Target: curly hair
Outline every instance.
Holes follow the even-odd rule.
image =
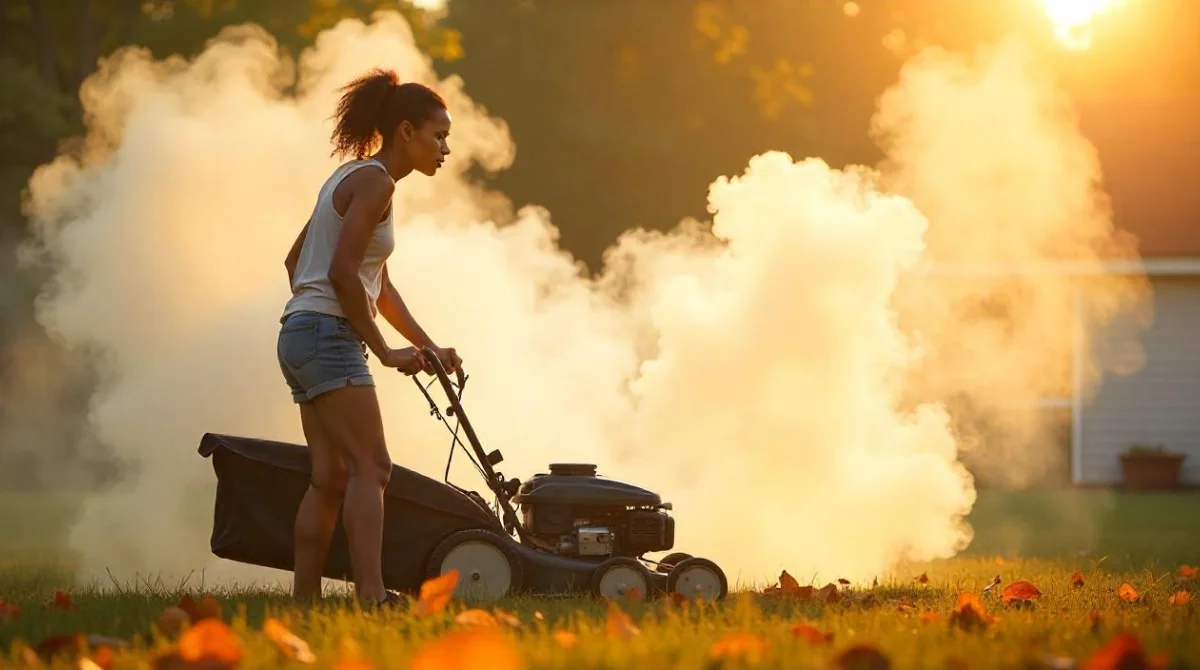
[[[359,159],[369,154],[381,140],[386,141],[401,122],[406,120],[418,127],[438,110],[448,108],[440,95],[428,87],[415,82],[401,83],[397,74],[393,70],[374,69],[339,89],[342,93],[336,112],[337,123],[332,136],[335,156],[351,155]]]

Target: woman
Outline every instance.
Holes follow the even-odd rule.
[[[294,597],[307,600],[317,596],[338,511],[342,505],[356,595],[363,605],[397,602],[397,596],[384,588],[382,573],[383,494],[393,467],[386,446],[378,400],[367,362],[368,349],[384,365],[410,375],[434,371],[420,350],[430,346],[448,371],[453,372],[462,364],[454,349],[437,347],[416,322],[388,277],[386,262],[394,247],[392,199],[396,182],[415,170],[432,177],[450,153],[447,143],[451,122],[444,100],[431,89],[416,83],[400,84],[395,72],[376,70],[346,85],[338,107],[334,155],[354,157],[337,168],[320,189],[312,216],[296,240],[285,262],[293,294],[283,312],[277,347],[278,359],[299,411],[312,462],[312,482],[301,502],[295,524]],[[385,341],[374,319],[379,313],[414,346],[394,350]]]

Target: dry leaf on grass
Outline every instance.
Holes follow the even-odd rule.
[[[457,569],[452,569],[446,573],[437,577],[426,580],[421,586],[418,600],[411,611],[418,617],[439,613],[444,610],[454,592],[457,585],[459,574]]]
[[[53,599],[48,606],[53,609],[64,610],[74,610],[78,609],[78,605],[74,603],[69,594],[64,591],[59,590],[55,592]]]
[[[606,617],[606,630],[609,635],[621,639],[626,640],[638,634],[641,632],[628,616],[611,600]]]
[[[1181,606],[1190,603],[1191,595],[1189,591],[1181,590],[1170,596],[1168,599],[1169,604],[1176,606]]]
[[[461,625],[468,626],[494,626],[498,623],[495,617],[490,613],[481,609],[474,608],[465,610],[455,616],[455,622]]]
[[[1005,606],[1013,604],[1021,605],[1031,603],[1033,599],[1039,598],[1042,594],[1034,585],[1026,581],[1016,581],[1009,584],[1003,591],[1001,595],[1001,601]]]
[[[754,634],[741,632],[728,632],[711,645],[709,655],[712,660],[736,659],[752,665],[760,662],[770,647],[766,640]]]
[[[417,650],[408,667],[412,670],[478,670],[483,667],[492,670],[520,670],[524,664],[518,648],[512,639],[495,627],[472,627],[455,631],[429,641]]]
[[[1149,670],[1164,667],[1168,659],[1161,655],[1151,659],[1146,656],[1139,639],[1131,633],[1120,633],[1099,648],[1089,657],[1080,664],[1079,670]]]
[[[768,596],[807,599],[811,596],[814,589],[810,586],[801,586],[796,579],[785,570],[780,573],[778,586],[773,585],[766,588],[763,594]]]
[[[182,632],[190,623],[190,618],[186,611],[177,606],[171,606],[164,609],[155,624],[156,629],[164,636],[173,638]]]
[[[801,639],[811,644],[817,644],[817,645],[830,643],[834,637],[833,632],[826,632],[821,630],[813,624],[805,622],[801,622],[794,625],[791,630],[793,638]]]
[[[1188,579],[1195,578],[1200,572],[1200,568],[1199,568],[1184,564],[1179,567],[1178,571],[1178,575],[1183,578]]]
[[[880,650],[872,646],[863,644],[850,647],[833,658],[832,663],[833,667],[842,670],[890,670],[890,661]]]
[[[1071,583],[1073,587],[1078,588],[1084,586],[1084,580],[1081,572],[1077,571],[1071,576]]]
[[[204,595],[198,602],[189,594],[185,594],[178,603],[177,607],[186,613],[192,624],[209,619],[222,619],[222,608],[219,602],[212,595]]]
[[[264,621],[263,630],[264,634],[275,644],[277,648],[289,658],[304,663],[314,663],[316,658],[306,641],[293,633],[281,622],[274,618],[269,617]]]
[[[572,648],[577,644],[578,640],[577,636],[572,632],[564,630],[556,630],[551,635],[553,640],[563,648]]]
[[[996,575],[992,581],[988,585],[983,588],[982,592],[987,593],[1002,583],[1002,581],[999,575]]]
[[[971,592],[962,592],[959,597],[950,617],[950,625],[956,625],[964,630],[971,631],[982,629],[995,621],[994,617],[990,616],[978,595]]]
[[[922,584],[927,584],[929,581],[929,579],[926,572],[922,572],[918,577],[914,578],[914,582]]]
[[[242,646],[235,634],[219,618],[208,618],[197,622],[181,635],[177,645],[179,656],[185,661],[194,661],[213,660],[238,664],[243,656]]]
[[[921,623],[926,624],[941,622],[942,616],[936,612],[928,611],[930,612],[924,612],[920,617]]]
[[[1121,599],[1130,602],[1135,602],[1140,599],[1140,595],[1132,585],[1127,582],[1121,585],[1118,590],[1118,594]]]
[[[514,614],[498,608],[493,611],[497,622],[514,628],[518,628],[522,625],[519,617]]]

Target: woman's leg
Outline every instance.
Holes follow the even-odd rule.
[[[310,601],[319,595],[322,577],[332,536],[346,489],[348,472],[344,460],[335,443],[328,436],[311,401],[299,404],[304,433],[310,453],[312,473],[310,486],[299,506],[294,529],[294,598]]]
[[[392,465],[386,446],[380,409],[374,386],[347,386],[318,395],[311,403],[327,436],[344,455],[348,472],[343,512],[343,519],[348,541],[352,574],[358,599],[367,604],[384,600],[386,592],[382,576],[383,494],[390,477]]]

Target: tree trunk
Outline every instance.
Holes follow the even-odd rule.
[[[46,83],[57,90],[61,90],[55,53],[56,51],[47,13],[46,0],[28,0],[32,19],[38,64],[42,76]]]

